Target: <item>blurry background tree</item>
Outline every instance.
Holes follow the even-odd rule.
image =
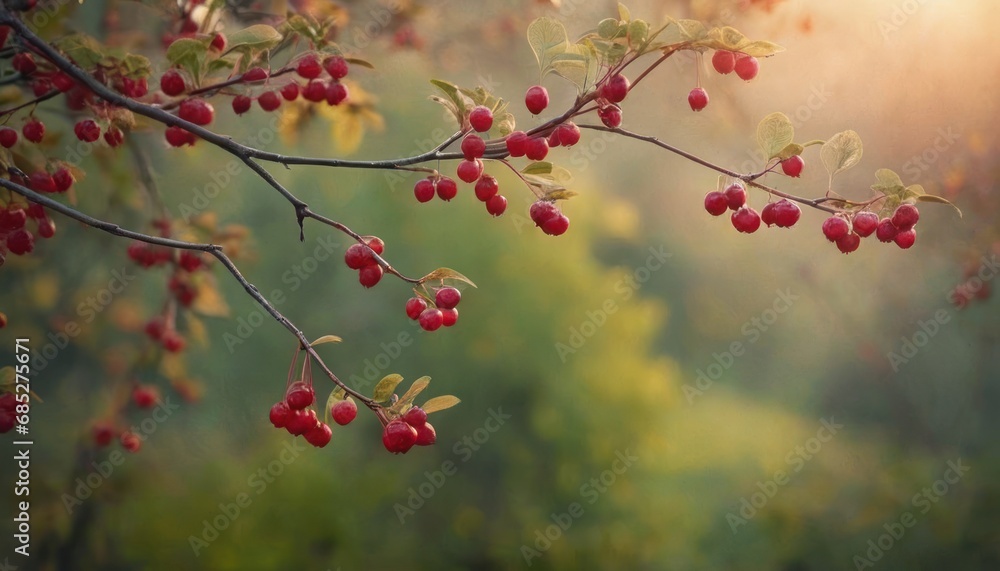
[[[336,430],[325,450],[314,450],[267,426],[264,412],[281,394],[291,339],[224,273],[216,277],[229,317],[203,319],[204,332],[191,337],[185,376],[141,364],[142,326],[163,295],[161,279],[132,269],[121,240],[66,221],[40,257],[10,258],[0,273],[0,306],[12,324],[0,334],[5,355],[19,336],[59,349],[34,370],[33,389],[46,401],[32,408],[32,557],[49,568],[334,569],[503,569],[527,567],[546,569],[990,569],[1000,564],[997,473],[997,305],[989,295],[997,256],[996,54],[987,52],[991,2],[886,2],[633,2],[632,11],[654,22],[666,14],[728,25],[786,47],[750,85],[700,70],[713,102],[700,114],[687,108],[699,63],[686,56],[672,60],[629,99],[623,123],[744,173],[760,169],[753,133],[760,116],[783,110],[806,141],[850,126],[866,140],[865,164],[886,165],[964,209],[962,222],[949,208],[922,209],[921,238],[913,250],[869,246],[843,257],[820,235],[818,214],[807,209],[800,228],[744,236],[703,212],[702,197],[717,184],[710,171],[620,135],[592,132],[558,159],[573,171],[580,196],[564,205],[575,227],[556,241],[539,233],[523,213],[535,197],[512,190],[508,215],[489,220],[465,189],[453,204],[414,205],[411,188],[420,175],[298,167],[275,174],[316,210],[384,239],[404,274],[438,266],[457,267],[481,286],[462,301],[463,318],[454,330],[426,335],[401,313],[408,286],[394,281],[363,293],[339,257],[351,240],[310,226],[302,243],[283,199],[243,168],[217,197],[208,188],[232,157],[203,143],[189,150],[166,149],[158,132],[131,135],[149,157],[168,212],[211,211],[220,229],[234,223],[250,230],[241,253],[243,271],[261,291],[285,293],[280,309],[305,331],[336,333],[347,341],[318,349],[347,384],[368,392],[384,374],[433,375],[435,387],[464,400],[438,418],[439,443],[399,458],[383,453],[370,417]],[[312,9],[342,11],[341,43],[356,47],[376,69],[355,74],[357,94],[375,104],[361,140],[345,136],[343,116],[294,125],[291,112],[279,124],[257,108],[239,119],[220,109],[216,130],[280,153],[383,158],[425,152],[454,128],[427,97],[429,76],[487,86],[513,100],[537,79],[523,30],[538,16],[555,15],[573,34],[614,13],[614,3],[317,3]],[[141,455],[89,449],[91,423],[105,415],[134,377],[192,401],[149,426]],[[79,209],[132,228],[148,220],[134,164],[97,151],[81,162],[89,176],[76,190]],[[89,0],[52,9],[49,25],[158,37],[148,6]],[[819,197],[827,180],[816,159],[794,184],[776,178],[781,188]],[[78,307],[111,287],[116,275],[139,275],[92,316]],[[555,110],[573,102],[573,86],[547,81]],[[843,175],[862,192],[871,184],[870,168]],[[517,188],[514,175],[495,171],[502,188]],[[13,513],[15,497],[5,496],[4,513]],[[131,411],[138,427],[150,414]]]

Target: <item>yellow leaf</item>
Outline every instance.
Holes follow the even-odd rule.
[[[436,397],[435,397],[426,401],[422,408],[428,414],[450,408],[460,403],[460,399],[452,395],[445,395]]]
[[[342,342],[342,338],[338,336],[334,335],[325,335],[313,341],[310,345],[312,347],[327,343],[338,343]]]
[[[214,277],[206,274],[206,279],[201,280],[198,286],[198,293],[192,305],[192,309],[196,312],[202,315],[212,317],[228,317],[230,312],[228,305],[218,290]]]

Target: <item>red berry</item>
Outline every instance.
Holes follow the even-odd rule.
[[[537,115],[546,109],[549,103],[549,96],[545,87],[535,85],[528,89],[525,96],[525,105],[528,111],[533,115]]]
[[[878,240],[884,243],[892,242],[899,231],[889,218],[886,218],[881,220],[876,228],[876,236]]]
[[[109,445],[114,437],[114,427],[108,423],[104,422],[100,422],[93,425],[92,429],[92,433],[95,445],[99,447],[104,447]]]
[[[42,219],[46,217],[46,214],[44,208],[41,204],[31,203],[28,207],[27,211],[27,216],[34,219]]]
[[[318,422],[314,410],[296,409],[292,408],[289,413],[285,425],[285,429],[291,434],[297,436],[303,435],[316,426]]]
[[[320,76],[323,71],[323,67],[320,63],[316,55],[310,54],[299,60],[296,67],[296,72],[302,77],[306,79],[314,79]]]
[[[734,70],[736,61],[736,54],[730,51],[724,50],[718,50],[713,54],[712,62],[714,67],[717,72],[724,75],[730,73]]]
[[[429,423],[425,423],[417,428],[417,436],[415,444],[419,446],[424,446],[433,445],[436,441],[436,432],[433,426]]]
[[[799,177],[804,167],[804,159],[799,155],[795,155],[780,162],[784,174],[791,177]]]
[[[747,198],[747,192],[743,185],[738,183],[734,183],[727,187],[724,193],[725,198],[726,196],[728,208],[734,211],[737,210],[746,204]]]
[[[178,265],[187,272],[193,272],[199,269],[203,265],[203,261],[196,253],[189,251],[184,251],[180,253]]]
[[[292,82],[287,84],[281,88],[280,92],[282,97],[287,101],[293,101],[299,97],[300,91],[300,86],[296,83]]]
[[[106,143],[112,148],[120,146],[124,140],[124,134],[118,127],[110,126],[105,132],[103,136]]]
[[[302,97],[308,101],[315,102],[325,101],[327,94],[327,89],[325,83],[318,81],[311,81],[302,89]]]
[[[170,69],[161,76],[160,83],[160,87],[164,94],[171,96],[176,96],[185,92],[186,88],[184,77],[177,69]]]
[[[451,309],[457,306],[461,299],[461,294],[459,290],[453,287],[445,287],[437,290],[435,297],[435,302],[438,308],[443,309]]]
[[[398,419],[392,421],[384,428],[383,437],[383,444],[388,451],[394,453],[406,453],[416,442],[418,435],[417,430],[408,424]]]
[[[487,212],[493,216],[496,217],[502,216],[506,210],[508,202],[506,198],[502,195],[497,194],[488,200],[486,203]]]
[[[759,63],[757,58],[741,54],[736,60],[734,68],[737,75],[742,79],[749,82],[757,76],[759,69]]]
[[[54,74],[51,79],[53,86],[61,92],[66,93],[76,85],[74,80],[66,74],[60,71]]]
[[[454,180],[448,177],[440,177],[436,182],[435,186],[438,195],[442,200],[449,201],[457,195],[458,187]]]
[[[770,202],[764,206],[760,213],[762,223],[763,223],[769,227],[775,224],[776,219],[776,215],[777,203],[770,203]]]
[[[700,87],[692,89],[688,96],[688,101],[692,110],[696,112],[703,110],[709,104],[709,97],[706,91]]]
[[[43,123],[35,118],[31,118],[22,128],[22,133],[26,139],[32,142],[37,143],[41,142],[44,137],[45,131],[45,127]]]
[[[28,186],[35,191],[45,193],[51,193],[56,191],[56,184],[51,174],[44,171],[36,171],[30,175],[28,182]]]
[[[778,227],[789,228],[795,225],[800,218],[801,214],[800,208],[792,202],[786,199],[783,199],[776,203],[775,219],[775,223]]]
[[[531,160],[536,161],[544,160],[548,153],[549,149],[547,141],[544,137],[537,137],[528,139],[526,146],[526,157]]]
[[[315,401],[315,393],[313,387],[309,384],[303,381],[296,381],[291,383],[286,391],[285,401],[291,409],[304,409],[310,406]]]
[[[551,219],[556,217],[561,214],[553,202],[545,201],[538,201],[533,203],[529,210],[529,217],[540,227],[542,226]]]
[[[348,98],[348,91],[345,85],[333,79],[328,85],[325,92],[325,99],[328,104],[334,106],[338,105]]]
[[[164,349],[169,352],[174,353],[182,351],[186,344],[184,337],[174,330],[166,330],[161,337],[161,343]]]
[[[461,149],[466,160],[472,160],[483,157],[487,145],[479,135],[471,133],[465,136],[461,144]]]
[[[451,327],[457,322],[458,318],[458,310],[454,308],[450,309],[445,309],[441,310],[443,316],[443,320],[442,325],[445,327]]]
[[[483,202],[486,202],[497,195],[499,188],[496,178],[489,174],[485,174],[476,182],[475,189],[475,194],[478,199]]]
[[[862,238],[855,233],[851,232],[835,241],[838,248],[843,254],[848,254],[858,249]]]
[[[141,447],[141,439],[134,432],[126,431],[120,435],[120,442],[124,449],[131,453],[137,452]]]
[[[40,78],[31,82],[31,86],[33,94],[37,97],[41,97],[49,92],[52,88],[50,81],[48,79]]]
[[[178,113],[179,117],[197,125],[204,126],[211,123],[214,117],[214,110],[213,106],[202,98],[195,97],[186,99],[180,103]]]
[[[902,232],[913,227],[919,221],[919,212],[915,205],[909,204],[901,204],[896,209],[891,218],[893,225]]]
[[[467,183],[474,183],[480,178],[483,172],[483,164],[481,160],[477,159],[465,160],[459,163],[456,173],[459,179],[460,179]]]
[[[853,219],[853,230],[861,237],[867,237],[874,233],[879,223],[878,217],[874,212],[865,211],[855,215]]]
[[[339,425],[347,425],[356,418],[358,409],[356,404],[352,398],[348,397],[347,399],[335,403],[331,408],[331,418]]]
[[[126,77],[122,79],[122,93],[128,97],[133,98],[140,98],[146,95],[148,91],[148,87],[146,78],[133,79]]]
[[[20,229],[24,227],[30,211],[28,213],[18,205],[14,204],[3,210],[0,210],[0,234],[5,234],[11,231]]]
[[[489,131],[493,123],[493,115],[491,110],[484,106],[481,105],[477,106],[470,112],[469,119],[470,124],[475,131],[480,132],[484,132]]]
[[[433,308],[428,308],[419,314],[419,323],[422,329],[429,331],[434,331],[441,327],[443,323],[443,315],[440,309]]]
[[[65,167],[60,167],[54,172],[52,176],[55,186],[55,190],[58,192],[66,192],[71,187],[75,180],[70,171]]]
[[[564,234],[568,229],[570,222],[568,218],[564,214],[560,213],[558,215],[547,220],[542,226],[542,231],[548,235],[557,236]]]
[[[418,180],[414,187],[414,194],[419,203],[425,203],[433,199],[435,192],[434,183],[428,178]]]
[[[12,57],[12,66],[14,70],[19,72],[25,76],[31,75],[33,73],[37,70],[37,65],[31,53],[25,52],[19,52]]]
[[[743,206],[731,214],[731,221],[733,225],[739,232],[749,234],[753,233],[759,229],[761,222],[761,217],[754,209],[747,206]]]
[[[56,223],[46,217],[45,219],[38,221],[38,235],[46,239],[50,238],[56,235]]]
[[[613,103],[619,103],[625,99],[628,93],[630,84],[628,79],[624,75],[616,74],[610,78],[602,88],[601,93],[602,97]]]
[[[359,270],[359,282],[366,288],[374,287],[382,279],[384,272],[383,268],[379,265],[374,263],[364,267]]]
[[[236,95],[232,101],[232,110],[238,115],[242,115],[250,110],[252,103],[252,99],[246,95]]]
[[[570,147],[576,145],[581,138],[581,132],[578,126],[571,122],[567,122],[558,126],[553,132],[559,144],[566,147]]]
[[[99,126],[93,119],[85,119],[76,123],[74,127],[74,132],[78,139],[88,143],[97,141],[100,137],[101,131]]]
[[[276,110],[280,107],[282,100],[276,91],[267,91],[259,95],[258,100],[258,104],[264,111],[269,112]]]
[[[279,401],[272,406],[269,412],[269,419],[273,426],[277,428],[281,428],[285,427],[289,419],[291,411],[287,403],[283,401]]]
[[[257,82],[266,80],[269,76],[269,72],[261,67],[253,67],[245,72],[241,78],[242,82]]]
[[[832,242],[835,242],[848,235],[850,231],[850,227],[847,221],[843,218],[839,216],[833,216],[824,221],[822,226],[822,230],[827,239]]]
[[[355,243],[348,247],[345,253],[345,263],[349,268],[358,270],[374,262],[370,252],[366,247],[361,244]]]
[[[419,406],[413,406],[401,417],[404,422],[415,428],[418,428],[426,423],[428,416],[426,412]]]
[[[332,437],[332,431],[329,425],[323,422],[317,422],[316,425],[304,434],[305,440],[315,447],[322,448],[326,446],[330,441]]]
[[[221,51],[225,49],[227,42],[225,35],[220,32],[215,34],[210,44],[210,48],[214,50]]]
[[[604,125],[609,128],[618,128],[622,122],[622,113],[620,108],[616,105],[609,105],[598,109],[598,115]]]
[[[511,157],[520,157],[525,156],[528,139],[527,135],[522,131],[515,131],[508,135],[505,141],[506,143],[507,149]]]
[[[349,70],[348,62],[342,57],[338,56],[335,56],[324,59],[323,65],[329,75],[334,79],[341,79],[347,75]]]
[[[16,255],[22,255],[30,253],[33,249],[34,243],[34,237],[30,232],[23,228],[14,231],[8,234],[6,240],[7,249],[12,253]]]
[[[18,137],[17,131],[8,127],[0,128],[0,145],[6,148],[11,148],[16,144]]]
[[[914,227],[911,227],[905,230],[900,230],[895,236],[893,240],[896,244],[896,245],[902,249],[908,249],[914,245],[916,237],[916,231]]]
[[[138,408],[152,408],[160,399],[160,392],[155,386],[145,385],[135,386],[132,395],[133,401]]]
[[[405,308],[408,317],[413,320],[417,320],[422,312],[428,308],[427,302],[422,297],[412,297],[407,302]]]
[[[154,317],[144,325],[144,330],[147,336],[154,340],[160,340],[166,329],[165,322],[162,317]]]
[[[194,135],[180,127],[174,126],[170,126],[165,131],[165,137],[169,145],[173,147],[180,147],[184,145],[195,145],[196,140]]]

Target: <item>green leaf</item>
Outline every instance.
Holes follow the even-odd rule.
[[[619,19],[626,23],[631,21],[631,15],[629,9],[623,4],[619,2],[618,7]]]
[[[619,26],[619,21],[613,18],[608,18],[601,21],[598,25],[597,32],[600,37],[607,40],[612,40],[618,36]]]
[[[793,142],[794,136],[794,128],[789,118],[782,113],[776,112],[765,117],[758,126],[756,134],[758,143],[768,159],[778,156],[783,149]]]
[[[537,19],[530,24],[527,31],[527,39],[543,74],[549,69],[552,57],[563,52],[568,44],[568,37],[565,29],[559,21],[548,17],[543,17]]]
[[[189,38],[181,38],[173,42],[169,47],[166,54],[168,61],[174,66],[184,69],[195,78],[199,78],[201,75],[202,65],[208,49],[205,43],[201,41]]]
[[[708,34],[708,37],[717,41],[718,43],[715,47],[732,51],[740,51],[741,47],[749,42],[746,36],[734,28],[729,26],[725,26],[711,30]]]
[[[793,156],[800,155],[804,150],[804,146],[796,143],[791,143],[780,151],[776,157],[780,160],[784,160],[789,158]]]
[[[628,36],[629,44],[634,47],[640,46],[647,41],[649,33],[649,27],[648,23],[642,20],[633,20],[628,27]]]
[[[239,49],[245,51],[257,51],[270,49],[278,45],[283,38],[282,34],[272,26],[261,24],[256,24],[238,31],[228,36],[229,47],[228,51]]]
[[[342,338],[338,336],[334,335],[324,335],[311,343],[310,346],[313,347],[323,344],[330,343],[338,343],[342,342]]]
[[[539,162],[534,162],[527,165],[520,171],[523,174],[536,175],[551,174],[553,166],[552,162],[543,161],[537,161]]]
[[[463,121],[465,115],[470,107],[471,100],[461,92],[457,85],[442,80],[432,79],[431,83],[440,89],[454,105],[459,113],[459,124]]]
[[[131,78],[138,78],[151,76],[152,71],[152,66],[150,60],[146,57],[141,55],[128,53],[122,61],[126,75]]]
[[[740,47],[739,51],[747,55],[760,58],[770,56],[780,52],[785,51],[783,47],[777,44],[767,41],[754,41],[743,45]]]
[[[832,136],[822,147],[820,153],[822,162],[830,174],[831,178],[837,174],[855,166],[860,162],[863,152],[863,144],[858,134],[852,130],[847,130]]]
[[[962,211],[955,205],[946,199],[942,197],[937,196],[928,194],[922,194],[915,197],[918,202],[924,202],[933,203],[946,204],[950,206],[955,209],[958,214],[960,218],[963,217]]]
[[[421,408],[428,414],[450,408],[460,403],[460,399],[452,395],[445,395],[432,398],[425,402]]]
[[[665,40],[668,44],[666,49],[674,43],[693,41],[704,39],[707,35],[708,31],[703,23],[697,20],[687,19],[671,20],[672,26],[668,27]]]
[[[80,67],[86,70],[89,70],[96,66],[105,56],[103,47],[98,41],[91,37],[84,34],[75,33],[66,36],[56,41],[55,46],[72,60]]]
[[[400,398],[398,402],[405,404],[413,401],[415,397],[419,395],[429,384],[431,380],[429,376],[425,376],[416,380],[404,394]]]
[[[514,115],[506,111],[498,114],[496,112],[494,115],[495,122],[494,127],[502,137],[505,137],[513,132],[516,128],[516,121]]]
[[[432,281],[454,280],[468,284],[473,287],[477,287],[471,280],[458,272],[449,268],[439,268],[420,279],[420,283]]]
[[[381,379],[374,389],[373,398],[376,402],[383,402],[388,401],[397,385],[403,381],[403,376],[396,374],[390,374]]]
[[[552,201],[559,200],[567,200],[576,196],[578,196],[578,193],[574,191],[565,189],[560,189],[556,190],[553,190],[545,194],[544,199]]]
[[[890,169],[879,169],[876,173],[877,184],[871,187],[873,191],[888,195],[900,195],[906,190],[899,175]]]
[[[581,92],[587,91],[592,83],[596,82],[598,71],[598,65],[596,53],[591,51],[592,48],[576,45],[571,45],[566,52],[554,56],[550,64],[553,71],[560,76],[575,84]]]
[[[373,70],[376,69],[374,65],[366,60],[360,58],[354,57],[346,57],[345,61],[355,66],[358,66]]]

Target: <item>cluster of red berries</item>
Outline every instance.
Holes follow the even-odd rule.
[[[755,78],[759,71],[759,62],[756,58],[746,54],[723,50],[717,50],[714,54],[712,60],[713,66],[718,73],[726,75],[735,71],[738,76],[745,81],[749,81]],[[703,110],[709,104],[709,97],[707,91],[699,86],[689,91],[688,101],[692,110],[697,112]]]
[[[113,423],[105,421],[96,422],[92,427],[92,437],[96,446],[103,447],[110,445],[113,440],[117,437],[119,442],[126,451],[133,453],[138,452],[141,447],[142,439],[136,434],[129,429],[122,430],[118,429]]]
[[[348,267],[359,271],[359,282],[366,288],[374,287],[382,279],[384,272],[383,268],[374,258],[373,253],[380,256],[384,250],[384,242],[377,237],[365,237],[366,245],[358,243],[350,245],[345,253],[345,262]]]
[[[6,433],[13,429],[16,424],[16,417],[17,415],[16,408],[18,404],[14,393],[10,392],[0,394],[0,433]]]
[[[782,199],[774,203],[768,203],[759,213],[747,204],[747,193],[745,187],[739,183],[732,183],[723,192],[715,191],[710,192],[705,196],[704,203],[706,211],[714,216],[720,216],[731,209],[731,221],[734,227],[741,233],[754,233],[759,229],[762,222],[769,227],[773,225],[783,228],[790,228],[797,223],[801,215],[801,210],[796,204],[786,199]]]
[[[169,264],[173,265],[173,271],[168,282],[168,290],[182,307],[190,307],[197,297],[198,289],[192,281],[192,274],[207,267],[202,257],[196,252],[184,250],[177,255],[169,248],[138,241],[134,241],[127,249],[128,257],[143,268],[151,268]],[[174,328],[173,321],[167,309],[164,314],[156,316],[145,324],[144,331],[149,338],[159,343],[166,351],[174,353],[182,351],[186,345],[186,339]],[[157,223],[162,232],[166,233],[166,223]]]
[[[414,445],[423,446],[433,445],[436,441],[436,432],[433,426],[427,422],[427,413],[419,407],[413,406],[406,411],[402,416],[387,423],[384,428],[382,437],[383,443],[387,451],[397,454],[406,454]]]
[[[862,238],[875,234],[878,240],[884,243],[893,242],[902,249],[909,249],[915,243],[916,237],[915,226],[919,219],[919,212],[915,205],[906,203],[898,206],[891,217],[880,220],[875,213],[868,211],[857,212],[850,220],[842,215],[834,215],[823,222],[822,230],[827,239],[836,243],[839,250],[846,254],[858,249]]]
[[[284,428],[294,436],[304,436],[307,442],[318,448],[324,447],[331,441],[332,431],[329,425],[318,419],[316,412],[312,407],[315,400],[315,393],[311,384],[304,381],[295,381],[288,386],[284,400],[275,403],[270,409],[269,418],[272,424],[277,428]]]
[[[35,234],[44,238],[50,238],[54,236],[56,229],[55,223],[48,217],[45,210],[40,204],[32,203],[25,209],[19,204],[12,202],[4,207],[0,207],[0,267],[4,263],[7,252],[20,256],[30,253],[34,250],[34,238]],[[35,228],[34,234],[28,227],[28,221],[33,221]]]
[[[409,299],[405,306],[406,315],[411,319],[418,321],[422,329],[426,331],[434,331],[443,326],[450,327],[457,323],[458,315],[457,306],[461,300],[461,294],[459,290],[453,287],[442,287],[436,291],[433,305],[424,297],[416,296]]]

